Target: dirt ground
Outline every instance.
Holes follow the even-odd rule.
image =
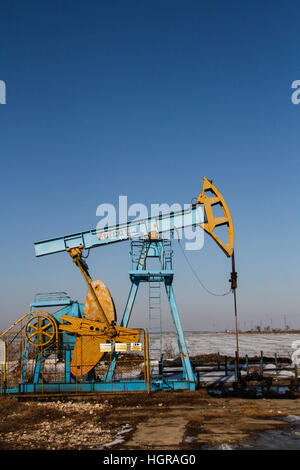
[[[230,445],[252,440],[258,433],[269,430],[289,427],[289,424],[279,419],[289,415],[300,415],[300,398],[292,399],[272,399],[212,398],[205,389],[193,392],[156,392],[150,395],[142,394],[102,395],[90,400],[42,401],[18,401],[12,398],[0,398],[0,450],[95,450],[100,449],[123,450],[199,450],[221,444]]]

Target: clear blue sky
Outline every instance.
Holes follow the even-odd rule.
[[[199,193],[203,176],[211,178],[223,194],[232,212],[236,234],[236,265],[239,276],[238,306],[241,325],[269,324],[272,316],[274,326],[283,326],[283,314],[292,326],[300,327],[299,296],[299,153],[300,107],[291,103],[291,82],[300,78],[299,30],[300,6],[298,1],[159,1],[1,1],[0,22],[0,77],[7,85],[7,105],[0,105],[1,205],[1,273],[0,328],[8,326],[26,311],[36,292],[65,290],[74,298],[84,302],[85,284],[66,253],[35,259],[33,242],[96,227],[96,207],[103,202],[117,204],[119,195],[128,195],[128,203],[188,203]],[[179,249],[175,244],[175,292],[185,329],[229,328],[234,326],[232,296],[214,298],[202,290],[190,271]],[[106,282],[114,297],[120,319],[129,287],[129,244],[121,244],[92,250],[89,260],[92,276]],[[228,289],[230,262],[213,242],[206,237],[203,251],[187,253],[199,276],[209,289],[222,292]],[[147,292],[143,288],[131,322],[131,326],[143,326],[147,308]],[[169,324],[169,315],[166,311],[166,328]]]

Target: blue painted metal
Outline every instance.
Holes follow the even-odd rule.
[[[161,390],[177,390],[182,389],[195,390],[196,380],[191,365],[172,286],[174,272],[172,268],[172,250],[168,254],[165,245],[171,241],[159,240],[161,241],[142,241],[139,256],[129,273],[131,285],[128,297],[120,324],[121,326],[128,327],[140,282],[149,282],[154,279],[165,284],[170,310],[174,325],[180,354],[184,371],[182,376],[172,376],[164,377],[162,367],[159,375],[150,377],[150,391]],[[88,380],[79,383],[72,377],[70,366],[76,338],[72,333],[60,332],[59,339],[59,349],[62,360],[65,364],[65,370],[64,379],[58,382],[44,383],[42,379],[43,367],[48,356],[56,351],[55,347],[36,355],[32,379],[26,375],[29,356],[29,342],[25,340],[21,372],[21,378],[19,386],[0,391],[4,393],[13,394],[20,393],[24,394],[31,393],[37,394],[56,393],[70,393],[123,392],[146,391],[146,381],[135,379],[118,381],[114,379],[114,374],[118,356],[117,352],[103,380],[99,382],[89,375]],[[56,306],[61,307],[52,315],[59,325],[62,321],[61,316],[66,315],[82,318],[84,305],[71,300],[65,293],[55,293],[53,294],[38,294],[31,305],[35,307]],[[146,268],[148,258],[157,258],[160,269],[152,270]]]
[[[21,375],[20,382],[21,384],[25,383],[26,379],[26,372],[28,361],[29,345],[28,341],[26,341],[24,346],[24,350],[22,359],[21,370]]]
[[[196,204],[187,209],[156,216],[148,218],[108,227],[100,230],[90,230],[74,234],[38,242],[34,244],[36,256],[42,256],[65,251],[68,248],[73,248],[82,246],[87,249],[99,246],[126,240],[142,239],[146,239],[151,231],[156,231],[160,234],[190,226],[198,225],[206,221],[202,204]]]
[[[73,334],[66,332],[61,332],[59,335],[59,340],[60,342],[59,347],[60,351],[64,353],[65,371],[65,383],[73,383],[74,381],[71,375],[70,368],[71,360],[76,338]],[[82,318],[84,305],[72,300],[65,294],[65,298],[64,300],[66,307],[61,308],[52,315],[59,325],[61,322],[61,315],[67,315]],[[42,382],[41,377],[44,364],[47,357],[53,353],[56,353],[56,348],[52,349],[49,349],[36,355],[32,381],[33,384],[38,384]],[[21,386],[25,385],[28,380],[27,373],[27,369],[29,348],[29,344],[27,340],[25,340],[22,362],[20,385]],[[47,300],[49,294],[39,294],[39,301],[36,297],[34,302],[31,305],[35,304],[36,307],[44,307],[49,304],[49,300]],[[62,306],[62,296],[58,297],[56,305],[54,300],[51,301],[51,306]]]
[[[66,383],[70,383],[72,381],[71,378],[71,359],[72,357],[70,348],[65,351],[65,381]]]
[[[49,240],[35,243],[36,257],[64,251],[68,248],[73,248],[82,245],[85,249],[127,240],[133,240],[132,244],[140,244],[139,254],[137,259],[132,258],[134,265],[129,273],[131,286],[121,321],[119,326],[128,327],[140,282],[160,282],[164,283],[177,338],[178,345],[183,367],[183,377],[164,378],[161,374],[157,377],[151,377],[149,390],[178,389],[195,390],[196,379],[192,369],[172,285],[174,273],[172,265],[172,250],[166,250],[166,244],[172,242],[164,240],[148,240],[149,233],[153,231],[160,234],[185,227],[198,225],[205,222],[203,209],[202,205],[192,205],[189,209],[118,225],[100,230],[92,230]],[[60,335],[60,350],[64,351],[65,371],[65,377],[63,382],[55,383],[41,383],[41,374],[46,355],[39,354],[36,359],[33,379],[30,384],[26,377],[26,365],[28,361],[29,344],[25,342],[21,380],[18,392],[28,393],[75,392],[114,391],[132,391],[145,390],[145,380],[123,380],[119,382],[114,380],[114,375],[118,354],[114,355],[113,360],[102,382],[98,382],[94,379],[81,383],[75,382],[71,374],[70,365],[76,337],[72,334],[65,332]],[[37,294],[30,308],[52,307],[57,306],[62,307],[52,315],[60,325],[62,314],[81,318],[83,314],[83,305],[73,301],[64,293],[49,293],[47,294]],[[147,269],[146,262],[148,258],[157,258],[160,269]],[[47,356],[54,351],[48,350]]]
[[[55,306],[53,307],[60,306],[71,305],[73,302],[69,296],[64,292],[55,292],[53,293],[40,293],[35,295],[34,302],[30,304],[31,309],[32,308],[41,308],[50,307]]]
[[[72,383],[36,383],[38,384],[30,383],[20,384],[19,386],[6,389],[4,393],[11,394],[35,394],[39,395],[48,394],[73,394],[86,393],[137,392],[145,392],[145,384],[143,380],[124,380],[119,382],[94,382]],[[150,386],[150,391],[169,390],[195,390],[195,383],[177,379],[172,381],[158,380],[153,380]]]
[[[166,387],[185,388],[193,389],[195,385],[195,377],[192,370],[172,286],[174,272],[172,268],[172,253],[168,253],[165,247],[165,241],[149,241],[149,232],[156,232],[160,235],[166,232],[172,233],[176,229],[180,230],[185,227],[198,225],[206,221],[202,204],[193,204],[187,209],[116,225],[99,230],[91,230],[34,243],[36,256],[42,256],[65,251],[66,249],[82,246],[86,249],[132,239],[136,243],[141,243],[141,248],[136,263],[129,273],[131,286],[120,326],[127,327],[129,323],[140,282],[164,282],[168,298],[170,310],[174,325],[183,366],[183,379],[174,382],[156,381],[153,389]],[[36,307],[59,305],[66,305],[54,315],[59,324],[61,314],[70,314],[70,308],[74,310],[74,303],[69,303],[69,299],[61,295],[61,298],[37,298],[31,306]],[[113,361],[104,378],[106,384],[112,383],[116,387],[113,377],[118,355],[116,352]],[[157,270],[146,269],[146,258],[157,258],[161,268]],[[70,351],[76,342],[74,336],[65,334],[63,341],[65,348],[68,344]],[[69,383],[72,379],[70,371],[66,367],[65,382]],[[82,313],[75,309],[72,314],[76,316]],[[135,390],[135,385],[131,382],[130,388]],[[71,351],[67,354],[71,357]]]
[[[127,327],[129,322],[137,292],[140,282],[150,282],[154,280],[158,282],[163,282],[165,286],[172,318],[175,330],[180,354],[183,367],[183,379],[190,384],[195,384],[196,378],[192,368],[184,335],[176,302],[172,286],[174,272],[172,269],[172,250],[167,257],[165,246],[172,243],[163,239],[158,241],[143,241],[135,269],[129,272],[130,279],[132,283],[127,301],[121,322],[121,326]],[[150,270],[146,269],[146,262],[148,257],[157,258],[161,268],[160,270]],[[116,353],[113,358],[112,363],[105,377],[104,381],[111,381],[115,370],[118,354]],[[168,379],[163,381],[167,389],[172,381]],[[193,386],[189,384],[189,388]],[[182,378],[180,382],[182,385]]]
[[[39,354],[36,359],[35,364],[34,370],[33,381],[34,384],[38,383],[40,378],[41,372],[45,359],[45,355],[41,354]]]
[[[172,317],[176,332],[178,345],[182,362],[184,373],[184,377],[189,381],[197,381],[193,371],[189,357],[188,351],[183,331],[181,324],[176,302],[172,286],[173,285],[165,283],[170,308]]]

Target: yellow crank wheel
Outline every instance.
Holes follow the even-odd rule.
[[[27,322],[24,328],[25,337],[29,343],[37,347],[45,347],[50,345],[53,340],[57,337],[57,325],[55,319],[50,315],[46,312],[40,311],[33,311],[37,313],[31,317]]]

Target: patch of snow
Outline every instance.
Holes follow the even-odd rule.
[[[291,423],[295,423],[300,424],[300,416],[294,415],[289,415],[285,417],[284,420],[289,422]]]

